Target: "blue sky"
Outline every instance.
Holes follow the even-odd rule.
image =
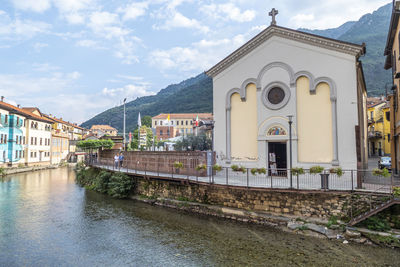
[[[120,104],[122,99],[127,97],[129,101],[141,96],[154,94],[171,83],[177,83],[206,70],[266,27],[270,22],[269,11],[273,6],[280,11],[277,17],[278,25],[293,28],[303,27],[317,29],[323,29],[336,27],[349,20],[358,20],[363,14],[371,12],[390,1],[384,0],[332,0],[318,1],[274,0],[270,1],[242,0],[170,0],[128,1],[110,0],[106,1],[94,0],[0,0],[0,94],[4,96],[7,102],[24,106],[37,106],[43,112],[52,114],[67,120],[80,123],[105,110]]]

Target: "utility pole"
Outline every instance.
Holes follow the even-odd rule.
[[[289,131],[289,145],[290,161],[289,165],[290,171],[290,188],[293,188],[293,184],[292,169],[292,126],[293,120],[292,122],[293,115],[288,115]]]
[[[125,106],[127,98],[126,97],[123,101],[124,108],[123,111],[124,112],[123,115],[123,149],[125,152],[126,148],[125,132],[126,128],[126,106]]]

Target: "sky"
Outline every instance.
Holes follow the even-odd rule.
[[[146,1],[110,0],[0,0],[0,95],[4,96],[7,103],[29,107],[36,106],[43,112],[72,122],[81,123],[103,111],[121,104],[125,96],[128,102],[142,96],[155,94],[161,89],[172,83],[177,83],[207,70],[269,25],[271,20],[267,13],[274,7],[280,11],[276,19],[278,25],[295,29],[300,27],[314,29],[323,29],[337,27],[349,20],[358,20],[362,15],[372,12],[390,1],[386,0],[272,0],[268,1],[254,0],[152,0]]]

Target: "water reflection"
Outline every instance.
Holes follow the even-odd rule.
[[[213,218],[197,216],[126,200],[116,200],[93,192],[87,191],[75,185],[73,170],[65,168],[16,175],[6,178],[0,185],[0,266],[40,266],[44,265],[57,266],[80,266],[93,265],[122,266],[160,266],[263,265],[280,266],[295,265],[362,266],[391,265],[400,260],[398,251],[387,249],[350,245],[285,233],[263,227],[251,226]]]

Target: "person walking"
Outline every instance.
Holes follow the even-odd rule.
[[[114,159],[115,164],[115,168],[118,168],[119,162],[119,158],[118,154],[115,154]]]
[[[120,167],[121,168],[123,164],[124,157],[123,153],[120,153],[119,159]]]

